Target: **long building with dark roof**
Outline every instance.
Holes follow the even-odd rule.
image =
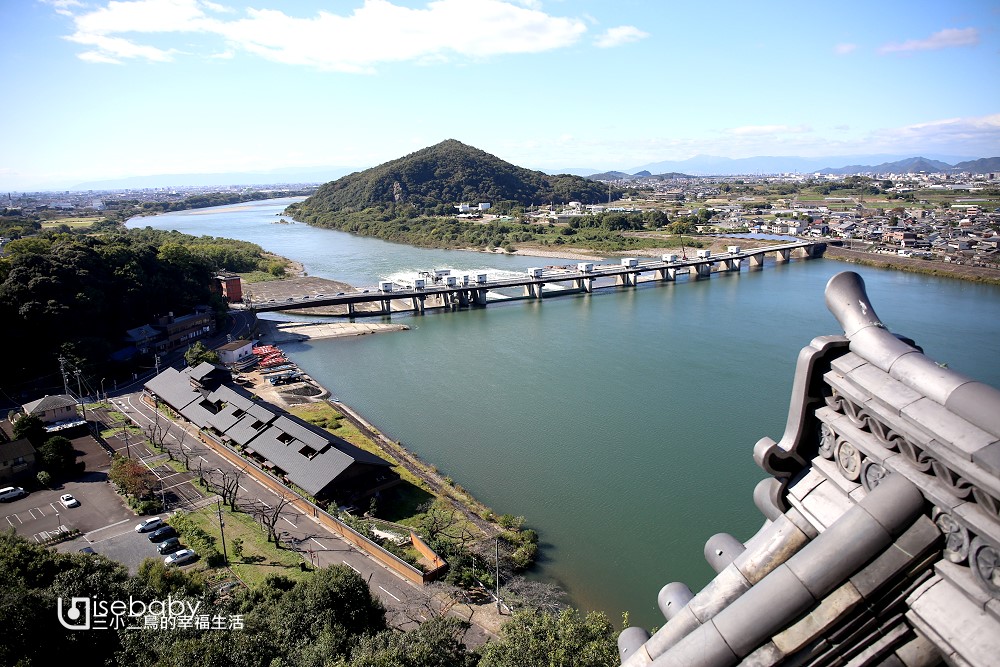
[[[399,482],[389,462],[294,416],[275,406],[258,400],[241,388],[224,382],[218,370],[208,362],[180,372],[170,367],[146,383],[145,388],[182,416],[219,441],[235,449],[271,473],[294,484],[318,500],[351,502]]]

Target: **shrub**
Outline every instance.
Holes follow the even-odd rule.
[[[538,548],[536,544],[528,542],[522,545],[513,551],[511,555],[511,560],[515,571],[522,571],[530,567],[534,562],[537,556]]]
[[[158,500],[154,499],[149,499],[141,500],[129,496],[128,502],[138,515],[148,515],[157,514],[163,511],[162,503]]]

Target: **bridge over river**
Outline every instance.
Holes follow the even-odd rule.
[[[523,276],[490,280],[485,272],[453,276],[448,268],[426,273],[409,284],[384,281],[375,289],[334,294],[307,294],[276,299],[251,301],[246,305],[257,312],[300,310],[328,306],[346,306],[349,317],[391,314],[392,310],[422,312],[427,308],[447,308],[485,306],[488,302],[520,298],[535,299],[563,294],[586,292],[605,287],[635,287],[639,282],[674,281],[680,274],[696,279],[707,278],[714,272],[738,272],[745,264],[751,269],[762,269],[767,255],[774,255],[776,262],[789,262],[793,257],[810,258],[822,256],[826,243],[807,241],[797,241],[747,250],[731,245],[726,253],[713,255],[708,250],[699,250],[693,258],[671,254],[662,255],[659,259],[622,258],[618,264],[577,263],[576,269],[556,268],[530,268]],[[378,309],[357,309],[358,304],[378,304]]]

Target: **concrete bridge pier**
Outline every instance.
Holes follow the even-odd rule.
[[[473,300],[476,305],[482,306],[486,306],[487,302],[486,296],[487,294],[487,289],[477,289],[473,291]]]
[[[790,249],[781,249],[775,252],[776,256],[776,262],[782,263],[790,261],[791,252]]]
[[[706,262],[697,264],[693,267],[696,271],[696,277],[700,279],[703,278],[707,278],[711,276],[712,262]]]
[[[387,299],[381,301],[382,314],[389,316],[391,316],[391,310],[392,312],[391,304],[391,300]]]
[[[635,286],[636,279],[636,275],[632,273],[623,273],[616,276],[616,285],[621,286]]]
[[[724,260],[725,266],[725,271],[730,272],[739,272],[741,267],[742,259],[740,258],[728,258]]]
[[[350,302],[347,304],[348,310],[348,316],[350,317],[354,317],[355,313],[355,304]]]
[[[576,289],[587,293],[592,293],[593,289],[593,278],[580,278],[574,280],[574,284]]]
[[[673,281],[676,279],[676,275],[677,271],[676,268],[665,267],[660,269],[656,269],[655,274],[657,280],[664,281]]]
[[[524,296],[531,298],[542,299],[543,283],[532,283],[524,285]]]
[[[412,297],[411,302],[413,311],[420,314],[424,313],[424,305],[425,297],[421,295]]]
[[[470,305],[469,290],[462,290],[456,293],[459,307],[467,307]]]
[[[765,259],[765,253],[757,253],[749,256],[749,269],[759,269],[763,268]]]

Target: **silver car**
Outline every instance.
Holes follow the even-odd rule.
[[[181,565],[193,561],[198,557],[196,552],[191,549],[182,549],[164,558],[164,562],[165,566]]]

